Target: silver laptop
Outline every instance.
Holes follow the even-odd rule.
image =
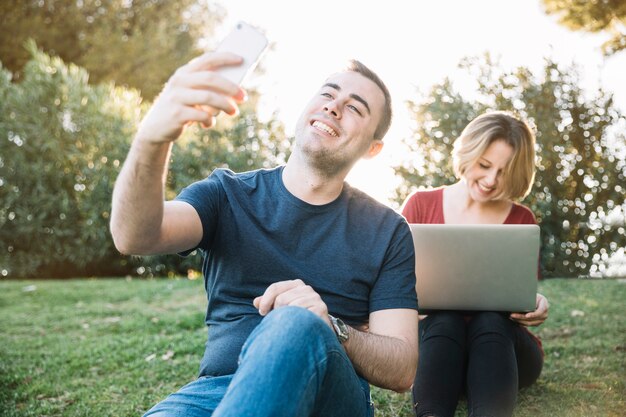
[[[410,224],[415,250],[416,265],[417,291],[420,312],[431,310],[469,310],[523,312],[535,310],[537,286],[538,260],[540,243],[540,230],[538,225],[461,225],[439,224]]]

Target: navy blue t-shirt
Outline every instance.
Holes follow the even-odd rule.
[[[176,199],[192,205],[199,214],[203,228],[203,237],[198,246],[204,253],[203,270],[208,301],[206,319],[208,339],[199,375],[222,375],[235,373],[241,346],[262,318],[252,303],[272,283],[286,280],[301,279],[318,293],[327,305],[330,313],[353,325],[368,323],[369,313],[377,310],[401,308],[417,309],[414,267],[414,249],[408,225],[400,215],[345,183],[341,194],[334,202],[318,206],[309,204],[292,195],[285,187],[282,180],[283,166],[269,170],[261,170],[238,174],[222,169],[215,170],[207,179],[195,183],[184,189]]]

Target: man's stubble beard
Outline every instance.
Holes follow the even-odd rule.
[[[340,173],[350,169],[354,162],[337,157],[337,154],[327,150],[322,150],[310,155],[309,154],[309,159],[320,174],[324,174],[328,178],[333,177]]]
[[[341,151],[321,148],[317,148],[309,143],[302,144],[299,144],[301,154],[308,163],[321,177],[328,178],[332,178],[344,171],[349,170],[355,161],[349,160],[343,155]]]

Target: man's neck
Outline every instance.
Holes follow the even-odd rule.
[[[284,184],[288,191],[296,197],[305,202],[314,205],[321,205],[329,203],[333,201],[341,194],[345,178],[345,174],[339,174],[331,177],[325,176],[315,170],[302,160],[301,156],[294,153],[290,157],[283,171],[282,178]]]

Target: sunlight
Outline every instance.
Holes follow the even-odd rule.
[[[369,4],[354,0],[335,2],[328,0],[316,1],[314,7],[304,7],[298,2],[229,0],[222,2],[228,14],[216,37],[223,36],[237,20],[244,20],[264,30],[274,46],[261,63],[265,73],[255,78],[252,85],[261,92],[260,113],[268,115],[276,110],[290,134],[303,106],[325,77],[336,70],[349,58],[359,59],[378,73],[387,84],[394,99],[395,116],[391,131],[385,138],[386,150],[373,161],[358,164],[348,178],[351,183],[386,203],[391,190],[396,184],[391,166],[401,163],[403,151],[400,140],[410,135],[405,103],[407,99],[419,100],[419,92],[425,93],[433,84],[441,82],[447,75],[463,95],[471,100],[476,81],[459,69],[458,64],[463,57],[483,55],[487,50],[494,59],[499,59],[504,68],[512,69],[522,65],[538,71],[548,56],[565,65],[579,63],[585,90],[592,91],[600,86],[614,93],[617,105],[626,108],[626,88],[621,81],[626,63],[626,54],[604,59],[600,51],[602,36],[568,31],[544,13],[539,2],[483,0],[471,2],[448,0],[436,2],[386,2],[390,7],[382,8],[380,3]]]

